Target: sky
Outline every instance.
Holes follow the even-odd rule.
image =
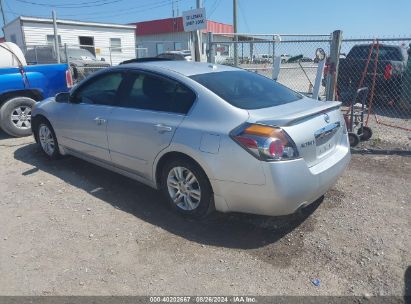
[[[343,30],[344,37],[398,37],[411,36],[411,0],[360,0],[320,1],[296,0],[292,1],[276,0],[238,0],[238,31],[243,33],[266,34],[328,34],[337,29]],[[6,19],[8,23],[19,15],[45,17],[50,17],[52,9],[56,9],[58,18],[86,21],[93,21],[115,23],[127,23],[172,17],[172,0],[37,0],[3,0]],[[232,24],[232,0],[203,0],[206,11],[207,19]],[[196,7],[196,0],[173,0],[178,6],[180,12]]]

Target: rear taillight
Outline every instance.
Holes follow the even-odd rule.
[[[66,70],[66,80],[67,88],[71,88],[73,85],[73,81],[72,76],[70,70]]]
[[[256,124],[245,124],[231,132],[231,137],[241,146],[258,159],[268,161],[274,161],[294,159],[298,157],[298,152],[294,143],[285,131],[280,128]]]
[[[391,78],[392,74],[393,68],[391,64],[387,64],[385,67],[384,74],[384,78],[385,80],[389,80]]]

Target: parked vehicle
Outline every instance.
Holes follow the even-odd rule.
[[[266,54],[258,54],[253,56],[253,63],[258,64],[272,63],[272,55]]]
[[[0,68],[7,67],[17,67],[21,65],[27,65],[25,58],[20,48],[15,44],[11,42],[2,42],[4,43],[0,43]]]
[[[282,54],[280,55],[281,59],[281,63],[287,63],[288,61],[291,57],[291,55],[286,54]]]
[[[71,75],[67,64],[25,66],[21,65],[4,68],[0,68],[0,128],[11,136],[26,136],[31,134],[31,111],[32,107],[36,102],[55,95],[60,92],[68,91],[72,84]]]
[[[304,57],[299,60],[301,62],[314,62],[314,60],[308,57]]]
[[[171,51],[163,53],[158,55],[157,58],[173,60],[192,61],[191,51],[187,50],[183,50],[185,51]]]
[[[375,82],[374,97],[376,102],[381,102],[385,103],[398,101],[401,95],[402,78],[405,70],[408,57],[406,49],[396,46],[380,44],[378,53],[377,72],[375,76]],[[340,57],[337,91],[340,97],[343,102],[351,102],[358,88],[360,81],[365,69],[367,69],[365,78],[362,86],[372,88],[374,69],[374,61],[376,57],[377,51],[376,47],[374,46],[368,66],[367,63],[372,44],[366,45],[356,45],[350,50],[345,59]]]
[[[158,62],[130,63],[108,69],[95,74],[68,93],[61,93],[36,105],[33,111],[32,127],[36,141],[47,156],[52,160],[68,153],[162,190],[171,206],[181,214],[198,217],[205,215],[214,209],[224,212],[234,211],[270,215],[280,215],[292,213],[321,197],[337,180],[350,160],[349,144],[339,102],[326,102],[309,99],[263,76],[233,67],[203,63],[165,60]]]
[[[103,68],[109,67],[111,64],[103,60],[99,60],[88,50],[81,48],[68,47],[66,48],[60,47],[60,54],[61,62],[69,64],[72,71],[73,82],[78,82],[82,80],[92,73],[93,73]],[[44,64],[57,63],[57,56],[53,46],[42,46],[40,47],[35,47],[28,49],[25,55],[28,64]]]

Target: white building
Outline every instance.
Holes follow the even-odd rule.
[[[98,60],[104,59],[106,62],[110,62],[114,65],[126,60],[131,59],[136,57],[135,44],[135,25],[126,25],[66,20],[57,19],[58,35],[58,39],[61,46],[78,48],[79,47],[87,49],[96,56]],[[7,24],[3,28],[5,35],[5,40],[16,43],[23,50],[37,46],[52,45],[54,41],[53,19],[20,16]]]

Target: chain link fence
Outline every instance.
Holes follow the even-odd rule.
[[[228,38],[226,42],[212,42],[209,45],[212,55],[210,59],[216,63],[230,65],[235,65],[241,68],[255,72],[274,79],[298,92],[311,96],[318,73],[319,62],[316,56],[316,49],[321,48],[329,55],[331,39],[329,35],[254,35],[240,34],[236,36],[223,35],[213,35],[212,41],[219,37],[219,41],[224,37]],[[320,91],[319,96],[324,98],[325,88],[320,86]],[[238,60],[234,59],[237,54]]]
[[[373,135],[367,144],[372,147],[388,149],[399,149],[411,150],[410,143],[411,137],[411,58],[409,54],[409,46],[411,42],[411,38],[343,38],[341,45],[336,93],[337,99],[343,102],[346,111],[352,111],[349,106],[360,101],[354,99],[356,91],[362,87],[367,87],[368,91],[365,101],[365,125],[372,130]]]
[[[333,35],[277,35],[229,34],[213,35],[209,34],[208,61],[223,64],[235,66],[258,73],[273,79],[286,86],[305,95],[325,100],[327,91],[335,92],[335,99],[341,101],[349,122],[350,113],[353,108],[356,115],[353,132],[359,135],[359,140],[363,139],[361,146],[369,149],[376,148],[392,150],[400,149],[411,151],[411,59],[408,54],[411,38],[343,38],[338,41],[333,40]],[[364,104],[364,125],[370,128],[373,134],[369,140],[365,141],[366,137],[360,133],[364,130],[359,123],[360,99],[355,97],[357,90],[362,87],[368,87],[368,92]],[[318,49],[324,50],[327,60],[321,60],[318,55]],[[334,58],[329,58],[333,47],[340,50]],[[327,81],[327,77],[332,74],[335,78],[335,82]],[[215,42],[215,36],[219,36],[218,42]],[[224,43],[222,37],[227,38]]]

